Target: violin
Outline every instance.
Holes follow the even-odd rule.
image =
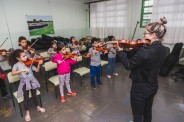
[[[79,44],[80,46],[84,44],[83,42],[79,41]]]
[[[83,45],[83,42],[79,41],[75,41],[74,44],[77,45],[81,45],[79,46]]]
[[[25,65],[29,67],[33,64],[38,64],[39,62],[44,60],[45,59],[41,56],[38,58],[34,59],[34,58],[30,60],[24,62]]]
[[[30,50],[35,52],[35,49],[33,48],[31,48],[27,46],[25,47],[22,48],[22,49],[27,51],[31,51]]]
[[[109,50],[109,49],[101,47],[96,47],[96,50],[101,52],[104,53]]]
[[[31,51],[29,50],[36,52],[34,48],[30,48],[41,38],[37,38],[35,42],[30,45],[30,47],[27,43],[26,47],[22,47],[23,50]]]
[[[57,50],[57,48],[54,48],[55,53]]]
[[[119,46],[118,45],[118,41],[109,41],[105,43],[107,44],[111,44],[115,47]]]
[[[145,44],[146,44],[150,45],[151,43],[151,41],[149,40],[138,40],[134,41],[126,40],[120,40],[118,41],[119,47],[124,48],[137,48],[141,47]]]
[[[0,55],[4,54],[3,53],[3,52],[7,53],[10,52],[5,49],[0,49]]]
[[[84,53],[86,54],[82,55],[83,58],[89,58],[88,53]]]
[[[75,45],[79,45],[79,42],[77,41],[74,42]]]
[[[6,75],[0,72],[0,78],[3,78],[1,79],[6,80]]]
[[[63,57],[66,61],[68,59],[75,58],[75,56],[79,56],[79,54],[77,53],[68,53],[68,52],[65,54],[63,54]]]
[[[4,54],[2,53],[4,52],[8,54],[14,51],[14,50],[15,49],[11,48],[8,50],[4,49],[0,49],[0,55]]]

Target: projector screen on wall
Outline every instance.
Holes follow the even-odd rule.
[[[30,36],[40,35],[45,34],[54,34],[54,29],[52,16],[41,16],[27,15],[26,18],[27,18],[28,28]]]

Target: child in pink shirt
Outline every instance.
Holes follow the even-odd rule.
[[[68,92],[67,94],[70,96],[75,96],[76,94],[76,93],[71,91],[70,84],[70,64],[74,64],[77,63],[77,57],[75,57],[72,59],[65,59],[63,55],[67,53],[65,46],[62,44],[60,44],[57,48],[57,54],[54,56],[53,61],[53,62],[57,63],[57,70],[59,77],[59,85],[61,97],[60,100],[61,102],[65,102],[64,95],[64,82],[65,82]]]

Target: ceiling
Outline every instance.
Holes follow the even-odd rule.
[[[86,3],[89,2],[99,1],[101,0],[74,0],[77,1],[82,1]]]

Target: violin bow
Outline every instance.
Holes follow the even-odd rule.
[[[29,47],[31,48],[40,38],[35,39],[37,40]],[[35,50],[33,51],[37,54],[38,54]]]
[[[29,47],[31,48],[39,39],[38,37],[35,42]]]
[[[7,41],[8,37],[7,37],[0,46],[1,48],[3,46],[6,41]]]
[[[134,31],[131,41],[133,41],[137,27],[137,26],[139,23],[139,21],[137,21],[136,26],[134,30]]]

